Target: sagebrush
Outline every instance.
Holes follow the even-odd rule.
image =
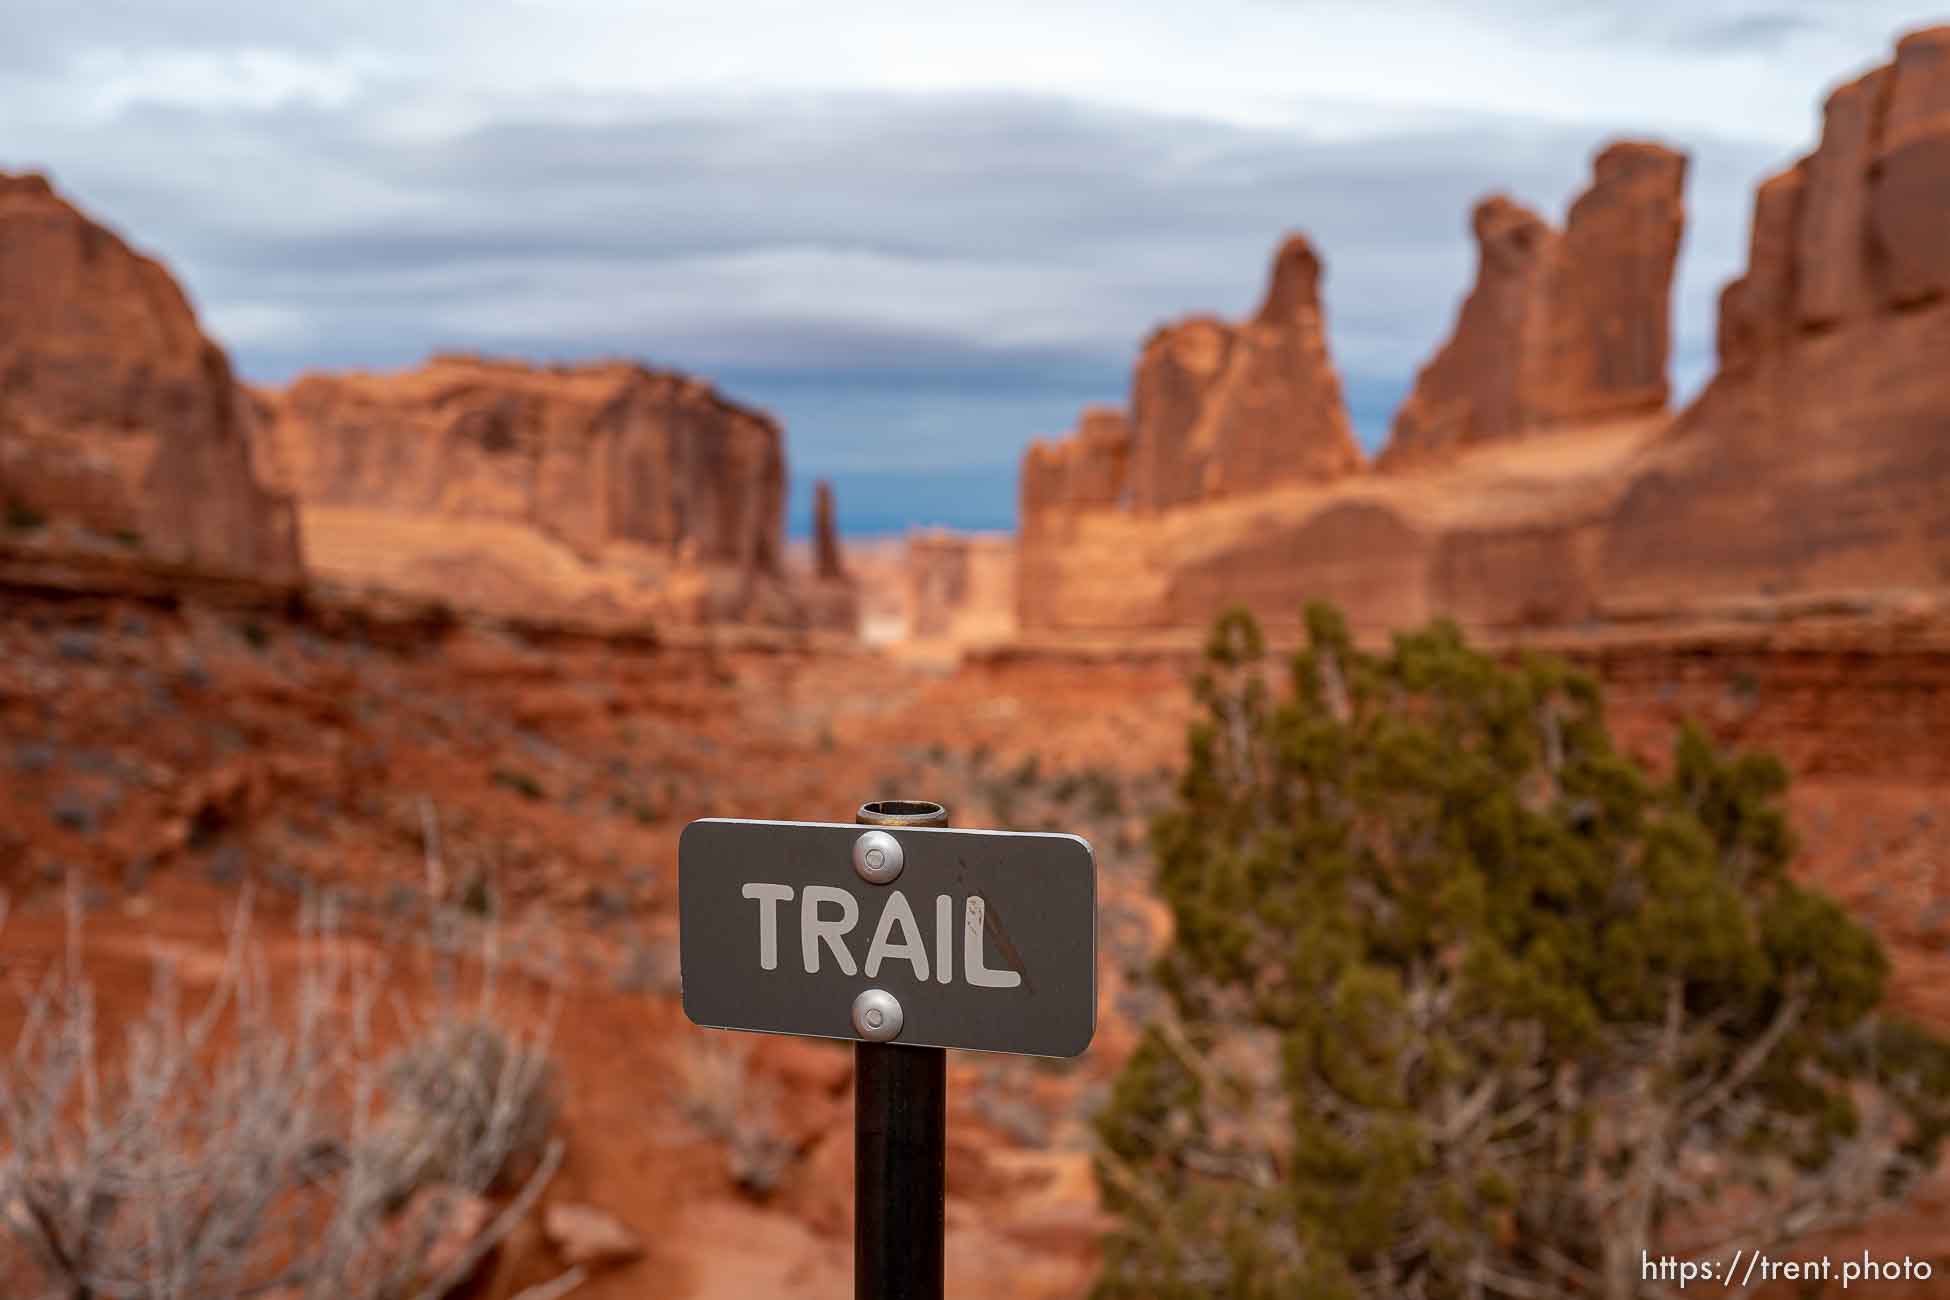
[[[328,901],[307,903],[293,959],[276,968],[251,931],[248,896],[235,914],[220,971],[191,998],[173,961],[157,959],[147,1006],[111,1034],[85,961],[81,905],[74,895],[65,955],[38,973],[8,966],[22,1000],[20,1028],[0,1070],[0,1286],[6,1294],[82,1300],[243,1300],[275,1294],[281,1300],[402,1300],[446,1295],[532,1205],[562,1159],[555,1128],[558,1084],[546,1050],[550,1011],[515,1017],[498,992],[490,937],[485,961],[466,962],[464,921],[446,917],[424,950],[445,972],[432,993],[409,995],[389,976],[381,946],[348,939]],[[499,1196],[494,1216],[453,1241],[456,1208],[479,1193]]]

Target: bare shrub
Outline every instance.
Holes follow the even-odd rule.
[[[622,955],[613,968],[612,979],[614,987],[623,992],[673,996],[681,992],[680,969],[675,944],[661,936],[647,936],[634,930],[624,939]]]
[[[80,899],[71,887],[65,955],[34,979],[11,971],[24,1008],[20,1029],[0,1069],[0,1292],[72,1300],[325,1300],[402,1300],[442,1296],[470,1274],[526,1213],[559,1165],[554,1076],[545,1052],[553,1002],[525,1030],[496,1003],[494,935],[483,931],[481,960],[463,963],[452,943],[410,946],[435,961],[435,994],[417,1001],[389,991],[389,965],[372,947],[344,936],[331,903],[308,899],[302,912],[294,972],[275,980],[264,946],[252,937],[248,892],[232,917],[221,969],[198,999],[187,998],[176,964],[156,958],[147,1006],[113,1038],[105,1031],[83,955]],[[456,1207],[467,1204],[480,1218],[455,1242]],[[418,1189],[429,1210],[398,1213]],[[385,1010],[398,1017],[393,1032],[380,1032]]]
[[[434,1181],[504,1193],[526,1180],[541,1163],[560,1114],[555,1070],[546,1055],[513,1041],[496,1025],[472,1018],[436,1022],[392,1054],[385,1063],[384,1078],[391,1100],[382,1144],[394,1165],[394,1181],[399,1195]]]
[[[778,1087],[750,1074],[750,1044],[711,1037],[704,1040],[683,1056],[680,1069],[681,1105],[687,1119],[703,1133],[726,1144],[727,1169],[737,1187],[760,1198],[775,1190],[798,1151],[780,1129]]]

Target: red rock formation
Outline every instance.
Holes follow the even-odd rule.
[[[1019,484],[1019,523],[1023,542],[1016,560],[1020,565],[1012,598],[1021,605],[1020,616],[1031,624],[1046,617],[1039,601],[1056,590],[1055,583],[1039,569],[1064,550],[1078,512],[1124,509],[1133,497],[1133,430],[1120,410],[1100,405],[1083,411],[1076,431],[1066,439],[1034,441],[1025,454]],[[910,545],[911,557],[925,552]],[[928,566],[916,563],[916,573]]]
[[[188,301],[167,270],[61,199],[42,175],[0,176],[0,495],[17,515],[117,536],[146,558],[210,573],[288,583],[300,576],[299,546],[291,503],[264,490],[252,473],[253,413],[234,382],[227,357],[200,329]]]
[[[1195,317],[1155,332],[1144,344],[1132,390],[1133,508],[1145,512],[1252,491],[1274,483],[1327,480],[1358,470],[1362,464],[1329,355],[1319,297],[1320,262],[1306,239],[1295,234],[1278,249],[1263,304],[1250,320],[1234,328],[1209,317]]]
[[[1838,88],[1828,99],[1820,145],[1812,154],[1762,186],[1756,202],[1748,272],[1721,295],[1720,371],[1645,465],[1609,528],[1602,581],[1609,600],[1644,605],[1763,592],[1776,594],[1942,587],[1950,576],[1950,251],[1950,26],[1905,37],[1892,64]]]
[[[821,479],[815,483],[813,519],[814,539],[814,570],[816,578],[823,580],[845,580],[847,574],[841,555],[833,489],[829,480]]]
[[[813,627],[856,633],[860,630],[862,612],[861,585],[845,563],[842,555],[834,492],[829,480],[820,479],[815,483],[813,521],[812,572],[804,582],[796,585],[804,622]]]
[[[1441,446],[1472,443],[1524,428],[1531,418],[1523,359],[1537,350],[1537,337],[1542,331],[1547,272],[1557,253],[1559,237],[1541,217],[1501,195],[1479,202],[1472,215],[1472,229],[1479,249],[1476,282],[1462,305],[1452,336],[1417,376],[1415,386],[1395,417],[1390,441],[1379,462],[1385,468]]]
[[[1275,485],[1331,481],[1363,467],[1328,351],[1319,296],[1320,262],[1305,239],[1295,234],[1278,249],[1262,305],[1251,319],[1235,327],[1210,317],[1192,317],[1158,329],[1146,340],[1133,375],[1130,420],[1113,408],[1090,407],[1068,439],[1034,442],[1025,455],[1020,483],[1021,546],[1016,594],[1024,627],[1063,617],[1049,606],[1060,586],[1055,569],[1081,518],[1103,512],[1153,515],[1161,511],[1250,494]]]
[[[1117,408],[1099,406],[1085,409],[1076,430],[1067,440],[1034,442],[1026,454],[1020,484],[1021,515],[1025,521],[1042,519],[1050,508],[1102,508],[1123,505],[1129,490],[1131,446],[1130,426]]]
[[[1746,274],[1725,286],[1720,295],[1717,346],[1722,370],[1745,369],[1764,355],[1774,355],[1797,330],[1795,296],[1795,244],[1805,178],[1797,167],[1766,180],[1757,191],[1751,227],[1749,263]]]
[[[1418,623],[1429,615],[1426,584],[1430,547],[1428,535],[1399,511],[1383,503],[1356,499],[1327,503],[1292,520],[1246,530],[1240,538],[1173,567],[1165,591],[1164,623],[1203,628],[1229,607],[1242,604],[1261,613],[1268,624],[1284,630],[1299,620],[1306,599],[1332,600],[1362,625]]]
[[[1215,318],[1200,316],[1159,328],[1144,342],[1133,378],[1131,401],[1133,436],[1132,500],[1135,507],[1149,512],[1197,500],[1203,492],[1203,467],[1194,450],[1191,438],[1228,364],[1235,337],[1233,329]]]
[[[1950,211],[1950,28],[1941,27],[1913,34],[1899,43],[1869,200],[1868,217],[1874,246],[1886,261],[1882,282],[1884,304],[1901,308],[1924,305],[1950,291],[1950,239],[1945,238],[1944,214]]]
[[[1265,299],[1255,316],[1236,330],[1225,369],[1191,438],[1194,453],[1203,457],[1202,495],[1208,498],[1238,495],[1281,483],[1328,481],[1363,469],[1364,459],[1355,441],[1329,351],[1319,297],[1320,261],[1307,241],[1298,235],[1289,237],[1278,250]]]
[[[1480,256],[1476,280],[1459,313],[1452,336],[1422,370],[1395,420],[1381,464],[1393,468],[1487,439],[1662,411],[1668,398],[1669,298],[1681,229],[1685,156],[1655,144],[1620,142],[1603,149],[1594,160],[1592,185],[1573,203],[1562,235],[1533,213],[1500,195],[1483,201],[1471,217]]]
[[[1654,143],[1618,142],[1603,149],[1594,160],[1592,185],[1571,205],[1550,289],[1548,342],[1538,383],[1541,409],[1535,422],[1543,427],[1662,412],[1669,398],[1670,290],[1684,223],[1683,196],[1687,156]]]
[[[388,374],[310,374],[271,399],[277,412],[271,440],[279,466],[304,504],[371,507],[527,523],[586,557],[615,540],[672,550],[687,548],[706,559],[775,575],[781,563],[784,468],[780,431],[770,417],[724,400],[703,381],[622,362],[550,367],[463,355],[439,355],[419,369]]]
[[[1892,64],[1838,88],[1828,100],[1820,147],[1757,192],[1748,271],[1721,295],[1719,373],[1687,411],[1666,417],[1666,316],[1685,161],[1657,145],[1613,145],[1598,155],[1592,188],[1574,204],[1563,236],[1508,200],[1489,199],[1473,215],[1483,265],[1449,342],[1424,370],[1398,421],[1387,463],[1433,459],[1425,473],[1273,480],[1256,493],[1204,493],[1211,464],[1197,436],[1240,367],[1241,333],[1198,321],[1153,337],[1140,385],[1133,453],[1134,496],[1160,498],[1175,484],[1179,508],[1151,515],[1078,504],[1069,487],[1077,445],[1037,449],[1027,467],[1018,608],[1025,633],[1116,637],[1195,626],[1242,599],[1271,627],[1293,630],[1304,602],[1321,595],[1341,602],[1354,626],[1374,634],[1440,613],[1487,632],[1658,619],[1689,621],[1837,608],[1921,609],[1950,599],[1950,26],[1905,37]],[[1183,438],[1145,441],[1163,411],[1198,410]]]
[[[320,567],[331,577],[437,591],[462,603],[501,604],[531,600],[699,622],[730,620],[803,623],[809,616],[784,577],[782,537],[785,472],[780,429],[768,416],[728,401],[700,380],[621,362],[548,366],[445,354],[414,370],[389,374],[308,375],[266,401],[276,411],[268,459],[300,499]],[[398,534],[389,555],[372,544],[396,525]],[[549,591],[552,573],[563,573],[563,591]]]
[[[1005,535],[973,534],[930,529],[910,533],[905,542],[905,565],[909,586],[907,600],[908,636],[917,640],[954,642],[963,645],[1005,641],[1014,631],[1016,561],[1014,540]]]

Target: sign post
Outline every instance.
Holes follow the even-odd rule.
[[[946,1115],[946,1049],[887,1041],[862,1041],[855,1044],[855,1217],[854,1270],[855,1300],[940,1300],[945,1282],[944,1247]],[[882,826],[946,826],[949,816],[944,806],[920,801],[863,804],[855,820],[860,824]],[[880,1008],[869,1006],[861,1010],[856,1028],[883,1034],[889,1021],[884,1013],[876,1026],[870,1019]],[[883,856],[865,870],[883,874],[887,866],[886,846],[870,842],[859,856],[868,861],[877,848]]]
[[[855,1041],[855,1300],[939,1300],[943,1292],[947,1047],[1060,1057],[1081,1054],[1094,1034],[1096,994],[1095,862],[1089,844],[1074,835],[950,829],[942,804],[889,800],[860,807],[854,825],[709,818],[687,825],[679,846],[680,959],[685,1013],[699,1026],[847,1039]]]

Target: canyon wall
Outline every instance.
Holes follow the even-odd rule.
[[[1666,407],[1671,285],[1682,232],[1685,156],[1655,143],[1619,142],[1605,148],[1594,158],[1592,184],[1573,202],[1563,233],[1503,195],[1478,203],[1470,222],[1478,247],[1477,279],[1461,307],[1453,333],[1423,369],[1395,418],[1380,464],[1393,469],[1484,440],[1660,412]]]
[[[1113,407],[1087,409],[1075,433],[1061,441],[1037,443],[1027,455],[1021,485],[1022,520],[1027,529],[1048,511],[1121,507],[1148,514],[1189,503],[1240,495],[1274,483],[1326,481],[1357,471],[1364,463],[1346,414],[1337,375],[1329,357],[1319,296],[1320,262],[1306,239],[1290,236],[1276,253],[1264,299],[1253,317],[1234,326],[1209,316],[1190,317],[1157,330],[1145,341],[1133,376],[1129,417]]]
[[[766,414],[731,403],[700,380],[620,362],[554,367],[449,355],[402,374],[309,374],[281,392],[254,392],[236,381],[225,353],[202,332],[187,298],[168,271],[63,200],[42,175],[0,176],[0,543],[27,565],[59,560],[68,581],[121,583],[134,568],[294,585],[313,580],[422,596],[489,613],[697,623],[736,621],[854,631],[858,596],[841,563],[830,488],[820,498],[825,529],[810,570],[788,572],[783,560],[785,472],[782,431]]]
[[[252,471],[257,414],[235,384],[226,354],[202,332],[188,300],[168,271],[60,197],[43,176],[0,174],[0,495],[14,540],[112,553],[123,559],[282,584],[296,583],[302,573],[296,520],[290,500],[266,490]]]
[[[1950,26],[1902,39],[1893,62],[1837,89],[1828,99],[1816,151],[1761,186],[1755,203],[1748,269],[1720,297],[1718,374],[1651,452],[1606,532],[1601,581],[1617,602],[1656,607],[1678,590],[1706,597],[1870,589],[1926,589],[1950,586]]]
[[[1158,331],[1146,343],[1133,377],[1131,418],[1109,407],[1088,409],[1069,438],[1030,446],[1020,485],[1019,621],[1025,633],[1125,634],[1201,624],[1241,601],[1272,625],[1296,624],[1307,598],[1336,599],[1360,627],[1398,626],[1446,610],[1469,622],[1498,626],[1586,618],[1598,599],[1589,578],[1601,523],[1621,488],[1618,469],[1664,408],[1665,308],[1678,232],[1683,157],[1657,146],[1621,143],[1601,152],[1564,236],[1505,198],[1487,199],[1474,214],[1485,263],[1452,341],[1424,374],[1420,406],[1460,412],[1454,442],[1486,445],[1544,423],[1581,420],[1581,435],[1548,448],[1511,438],[1440,483],[1423,476],[1364,472],[1320,325],[1318,258],[1301,238],[1281,247],[1261,312],[1241,328],[1198,317]],[[1633,341],[1625,363],[1601,356],[1600,340],[1612,334]]]
[[[783,561],[784,459],[781,430],[768,415],[730,402],[700,380],[624,362],[544,366],[465,355],[442,355],[402,373],[308,374],[281,392],[258,394],[269,432],[264,452],[266,470],[299,498],[314,566],[325,578],[439,595],[467,606],[658,618],[687,623],[730,621],[831,625],[838,605],[788,579]]]
[[[770,417],[726,401],[700,380],[621,362],[552,367],[463,355],[438,355],[418,369],[386,374],[309,374],[266,400],[271,413],[269,463],[306,505],[357,506],[448,517],[501,520],[529,525],[586,558],[616,540],[673,551],[685,547],[703,558],[770,575],[780,570],[785,477],[781,433]]]
[[[1112,407],[1090,407],[1068,438],[1034,443],[1025,455],[1020,484],[1020,551],[1017,596],[1021,620],[1026,627],[1049,625],[1069,617],[1050,602],[1062,599],[1064,580],[1058,572],[1078,515],[1111,510],[1149,519],[1181,507],[1250,496],[1270,486],[1329,482],[1360,472],[1365,462],[1354,438],[1328,348],[1320,299],[1321,262],[1304,236],[1292,235],[1277,249],[1262,304],[1251,318],[1234,326],[1209,316],[1190,317],[1159,329],[1145,341],[1133,374],[1129,415]]]
[[[1233,368],[1231,333],[1214,322],[1191,322],[1154,335],[1140,363],[1130,426],[1097,412],[1066,442],[1033,446],[1024,461],[1018,609],[1024,633],[1082,638],[1193,628],[1240,601],[1273,627],[1294,627],[1309,598],[1340,601],[1355,626],[1375,634],[1442,613],[1482,631],[1754,617],[1828,607],[1950,601],[1950,41],[1944,27],[1903,38],[1893,61],[1830,96],[1818,149],[1758,190],[1749,270],[1722,295],[1718,373],[1686,411],[1667,415],[1668,299],[1682,216],[1683,156],[1660,146],[1627,142],[1602,149],[1561,234],[1507,198],[1487,198],[1472,214],[1482,264],[1451,336],[1420,375],[1376,471],[1263,474],[1258,490],[1214,490],[1154,428],[1201,427],[1216,379]],[[1336,423],[1289,385],[1290,410],[1267,405],[1262,444],[1324,447],[1318,430]]]
[[[1131,395],[1131,505],[1141,513],[1253,491],[1270,483],[1329,480],[1359,470],[1364,462],[1346,414],[1338,377],[1329,355],[1319,295],[1320,263],[1308,241],[1291,235],[1277,251],[1263,303],[1252,318],[1233,327],[1210,317],[1195,317],[1156,331],[1145,343],[1136,368]]]
[[[1013,635],[1016,568],[1015,543],[1008,535],[952,532],[938,529],[923,529],[910,533],[905,541],[910,638],[919,641],[942,641],[964,646],[999,643]]]
[[[921,528],[896,536],[856,539],[847,547],[848,570],[857,580],[862,641],[937,663],[976,649],[988,650],[1015,640],[1016,539],[1009,534]]]

